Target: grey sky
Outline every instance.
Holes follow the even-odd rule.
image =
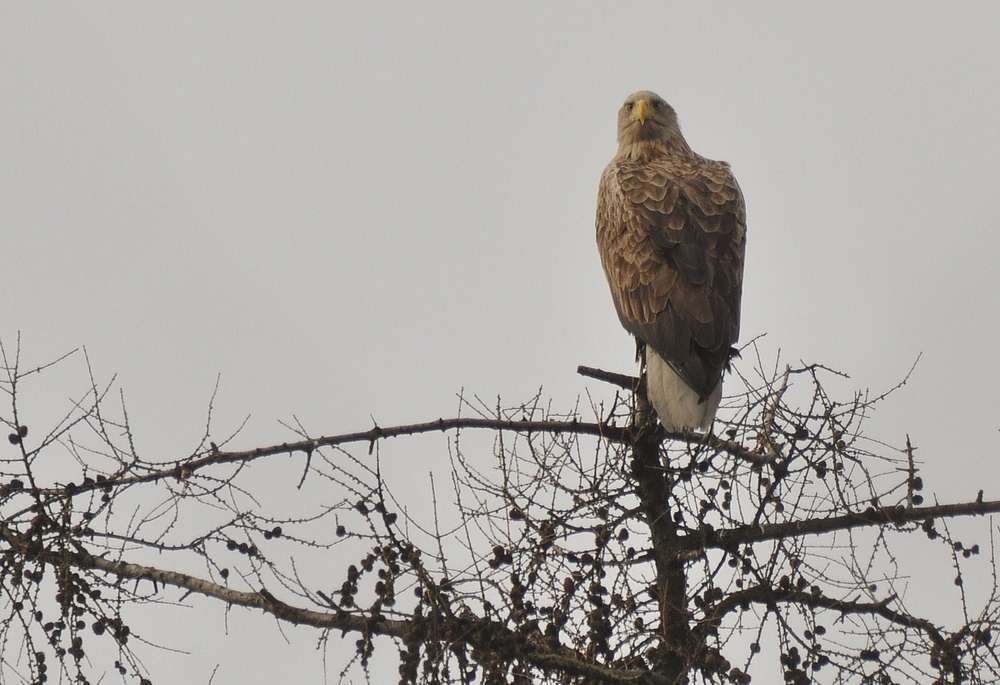
[[[567,409],[590,384],[574,374],[579,363],[632,373],[633,345],[617,322],[593,244],[597,178],[615,149],[615,113],[626,94],[651,88],[675,106],[688,142],[702,155],[731,162],[749,205],[742,339],[765,333],[764,353],[825,363],[852,374],[853,387],[883,389],[900,380],[920,352],[924,355],[909,384],[877,418],[878,437],[897,444],[908,431],[925,459],[926,480],[945,497],[968,497],[997,469],[1000,207],[1000,6],[995,3],[645,3],[508,3],[492,9],[470,3],[238,3],[8,3],[0,9],[0,208],[4,257],[0,277],[0,334],[10,347],[18,330],[29,365],[85,344],[100,379],[118,373],[141,449],[152,459],[178,456],[196,444],[217,373],[222,375],[215,422],[221,434],[253,415],[239,446],[288,440],[277,420],[298,416],[314,433],[327,433],[454,414],[457,391],[520,402],[539,389]],[[83,378],[52,378],[52,392],[28,398],[43,418],[61,414]],[[275,675],[303,654],[309,679],[322,673],[312,633],[294,633],[295,647],[279,648]],[[189,659],[191,677],[207,683],[212,654]],[[236,682],[236,667],[215,682]]]

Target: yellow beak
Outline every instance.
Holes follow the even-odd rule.
[[[641,99],[636,102],[635,113],[635,117],[640,121],[640,125],[644,125],[646,117],[648,107],[648,103],[646,99]]]

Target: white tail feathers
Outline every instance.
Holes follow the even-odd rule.
[[[722,396],[722,385],[721,380],[710,396],[703,402],[699,402],[699,397],[666,362],[654,351],[646,345],[647,392],[649,400],[666,430],[672,432],[687,430],[699,430],[707,433],[711,428]]]

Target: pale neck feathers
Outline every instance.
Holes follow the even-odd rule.
[[[694,154],[682,136],[679,133],[675,136],[653,139],[640,139],[621,142],[618,152],[617,157],[633,160],[649,159],[680,155],[684,156]]]

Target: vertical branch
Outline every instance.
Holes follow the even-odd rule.
[[[641,387],[634,394],[635,402],[633,414],[632,471],[645,520],[649,526],[656,572],[656,598],[659,604],[662,642],[656,669],[672,683],[684,683],[688,660],[687,655],[690,630],[686,601],[687,583],[685,563],[676,548],[677,528],[669,504],[671,482],[668,470],[660,457],[663,432],[657,424],[655,416]]]
[[[912,509],[915,505],[919,505],[923,503],[923,497],[915,492],[922,489],[923,485],[922,478],[918,477],[914,456],[914,448],[911,443],[910,437],[907,433],[905,452],[907,459],[907,468],[908,472],[907,487],[907,507]]]

